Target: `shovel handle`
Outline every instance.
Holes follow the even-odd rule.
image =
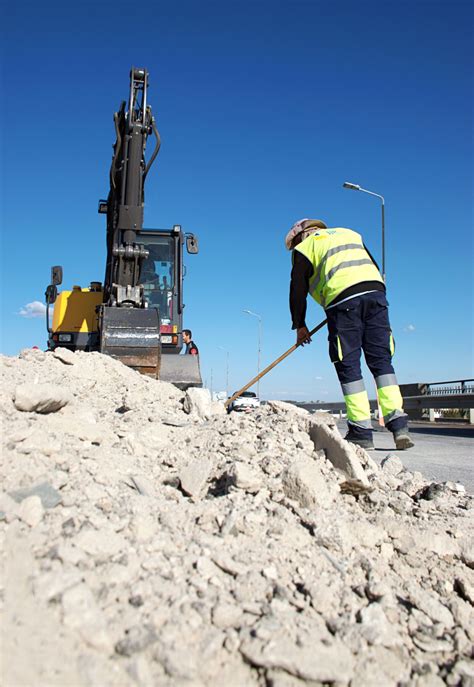
[[[272,369],[304,343],[302,342],[298,344],[295,344],[269,365],[260,373],[250,381],[230,398],[226,401],[224,405],[226,408],[245,391],[252,386]],[[313,336],[318,331],[328,323],[326,319],[318,324],[315,328],[310,331],[309,336]]]

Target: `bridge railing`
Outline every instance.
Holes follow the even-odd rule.
[[[459,395],[466,394],[470,394],[474,393],[474,379],[468,379],[466,380],[456,380],[441,382],[433,382],[426,385],[426,394],[432,396],[458,394]]]
[[[474,425],[474,379],[466,379],[443,382],[421,383],[405,385],[400,385],[404,408],[412,419],[422,419],[422,410],[429,410],[429,420],[435,420],[434,410],[455,409],[469,410],[469,421]],[[313,402],[307,403],[295,402],[296,405],[312,410],[318,409],[341,413],[345,411],[345,404],[342,400],[337,402]],[[373,398],[370,402],[371,410],[376,411],[378,407],[377,401]]]

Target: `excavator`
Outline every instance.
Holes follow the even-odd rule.
[[[131,68],[128,106],[124,100],[114,116],[115,140],[109,178],[110,187],[107,199],[99,201],[98,213],[106,215],[106,261],[104,282],[93,281],[85,288],[75,285],[69,290],[57,291],[63,279],[62,266],[51,267],[51,282],[46,289],[46,325],[48,332],[48,351],[62,346],[71,350],[96,351],[109,355],[141,373],[172,383],[184,389],[193,386],[202,386],[198,355],[180,355],[182,347],[183,309],[184,243],[189,254],[198,253],[198,241],[194,234],[184,232],[178,223],[170,229],[147,229],[143,228],[144,210],[144,187],[149,171],[159,152],[161,140],[151,108],[147,102],[149,74],[146,69]],[[152,133],[155,139],[154,149],[147,162],[145,155],[147,140]],[[53,303],[54,309],[50,324],[50,307]]]

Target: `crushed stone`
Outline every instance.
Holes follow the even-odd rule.
[[[474,601],[474,499],[459,485],[430,483],[419,473],[409,473],[396,455],[388,455],[380,468],[364,453],[343,440],[328,414],[313,415],[285,403],[272,401],[250,414],[225,413],[206,390],[181,391],[172,385],[144,377],[105,355],[59,350],[54,354],[25,349],[18,357],[1,357],[2,489],[0,496],[0,531],[2,559],[4,684],[34,684],[118,687],[191,685],[198,687],[399,686],[473,685]]]

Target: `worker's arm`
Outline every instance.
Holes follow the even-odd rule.
[[[310,261],[296,249],[293,253],[293,265],[291,274],[290,291],[290,308],[292,319],[292,329],[297,329],[297,343],[310,342],[309,333],[305,322],[306,310],[306,301],[309,289],[309,281],[313,273],[313,267]]]

